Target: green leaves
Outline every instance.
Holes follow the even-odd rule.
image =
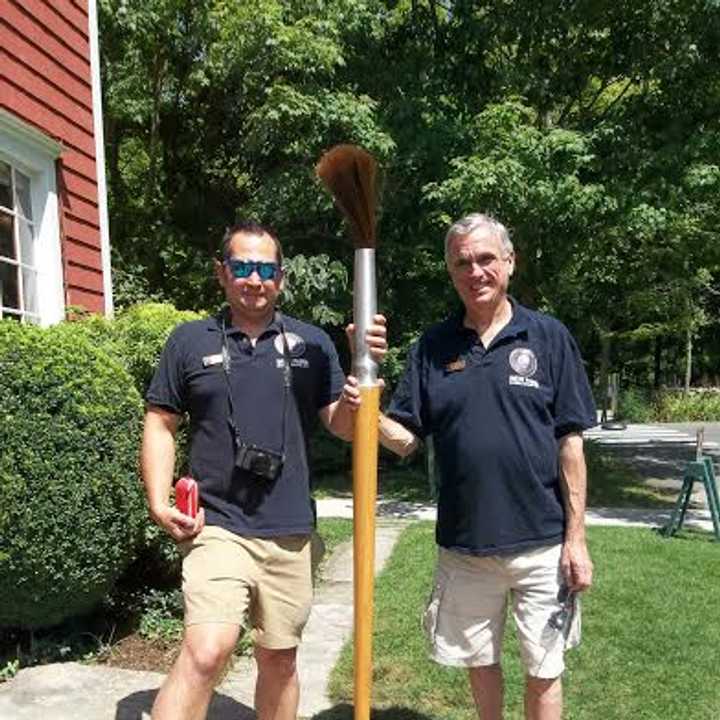
[[[446,312],[452,301],[442,263],[442,237],[448,224],[467,211],[489,210],[510,226],[520,256],[513,291],[523,301],[559,313],[593,354],[600,345],[596,327],[627,337],[644,325],[674,330],[689,306],[718,308],[707,283],[686,280],[698,269],[717,279],[720,215],[720,88],[718,83],[720,14],[716,3],[705,0],[545,3],[517,0],[441,3],[433,1],[389,3],[382,0],[205,0],[189,4],[180,0],[102,0],[101,21],[114,265],[121,273],[120,297],[170,299],[180,307],[212,308],[219,300],[208,260],[225,227],[238,216],[253,216],[276,226],[289,257],[327,254],[350,266],[350,255],[335,240],[343,232],[340,218],[313,179],[312,169],[321,151],[338,142],[358,142],[376,155],[386,174],[380,221],[380,304],[391,318],[391,342],[400,344]],[[293,295],[293,305],[330,320],[350,305],[329,291],[307,286]],[[299,301],[300,291],[320,299],[329,313]],[[424,303],[412,302],[424,290]]]
[[[0,325],[0,405],[3,409],[0,427],[0,564],[0,625],[35,627],[51,625],[69,616],[89,610],[107,592],[131,558],[139,540],[144,517],[144,504],[136,473],[142,403],[129,375],[112,357],[92,344],[83,328],[68,324],[45,330],[4,320]]]
[[[298,254],[284,263],[285,285],[283,295],[283,309],[288,313],[321,325],[340,325],[347,321],[347,299],[340,296],[347,296],[348,288],[348,272],[341,262],[331,260],[327,254],[308,257]]]

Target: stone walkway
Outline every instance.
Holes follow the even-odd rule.
[[[608,525],[632,527],[661,527],[670,520],[671,509],[613,508],[599,508],[589,509],[586,513],[586,525]],[[379,500],[378,505],[378,517],[401,519],[408,521],[424,520],[434,521],[436,517],[435,507],[419,503],[391,500]],[[352,518],[352,498],[330,498],[318,502],[318,513],[320,517],[337,517]],[[686,516],[685,524],[692,528],[712,531],[712,523],[709,511],[702,509],[689,509]]]

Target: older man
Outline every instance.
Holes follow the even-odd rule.
[[[433,658],[441,664],[468,667],[474,700],[481,720],[498,720],[502,717],[503,685],[500,658],[507,601],[511,599],[526,672],[525,716],[530,720],[559,720],[562,713],[563,650],[579,641],[579,608],[576,594],[590,587],[593,568],[586,545],[584,521],[586,478],[582,431],[597,423],[593,399],[577,346],[566,328],[556,319],[522,306],[506,294],[515,266],[514,249],[505,226],[488,216],[472,214],[455,223],[445,236],[446,267],[464,308],[425,332],[412,349],[405,372],[381,425],[381,442],[403,456],[411,452],[422,438],[432,435],[440,472],[436,536],[439,552],[434,589],[424,619]]]

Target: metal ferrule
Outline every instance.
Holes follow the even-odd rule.
[[[353,373],[357,378],[360,386],[375,386],[377,382],[377,375],[378,365],[372,358],[365,337],[368,327],[373,324],[373,318],[377,311],[377,299],[375,265],[375,250],[371,248],[360,248],[355,250],[354,269],[354,299],[355,351],[353,369]]]

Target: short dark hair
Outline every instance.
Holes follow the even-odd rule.
[[[262,224],[253,220],[244,220],[227,227],[223,237],[220,252],[220,260],[225,260],[228,256],[230,244],[235,235],[240,234],[266,235],[270,237],[275,245],[277,262],[281,267],[283,262],[283,252],[281,244],[276,233],[270,226]]]

